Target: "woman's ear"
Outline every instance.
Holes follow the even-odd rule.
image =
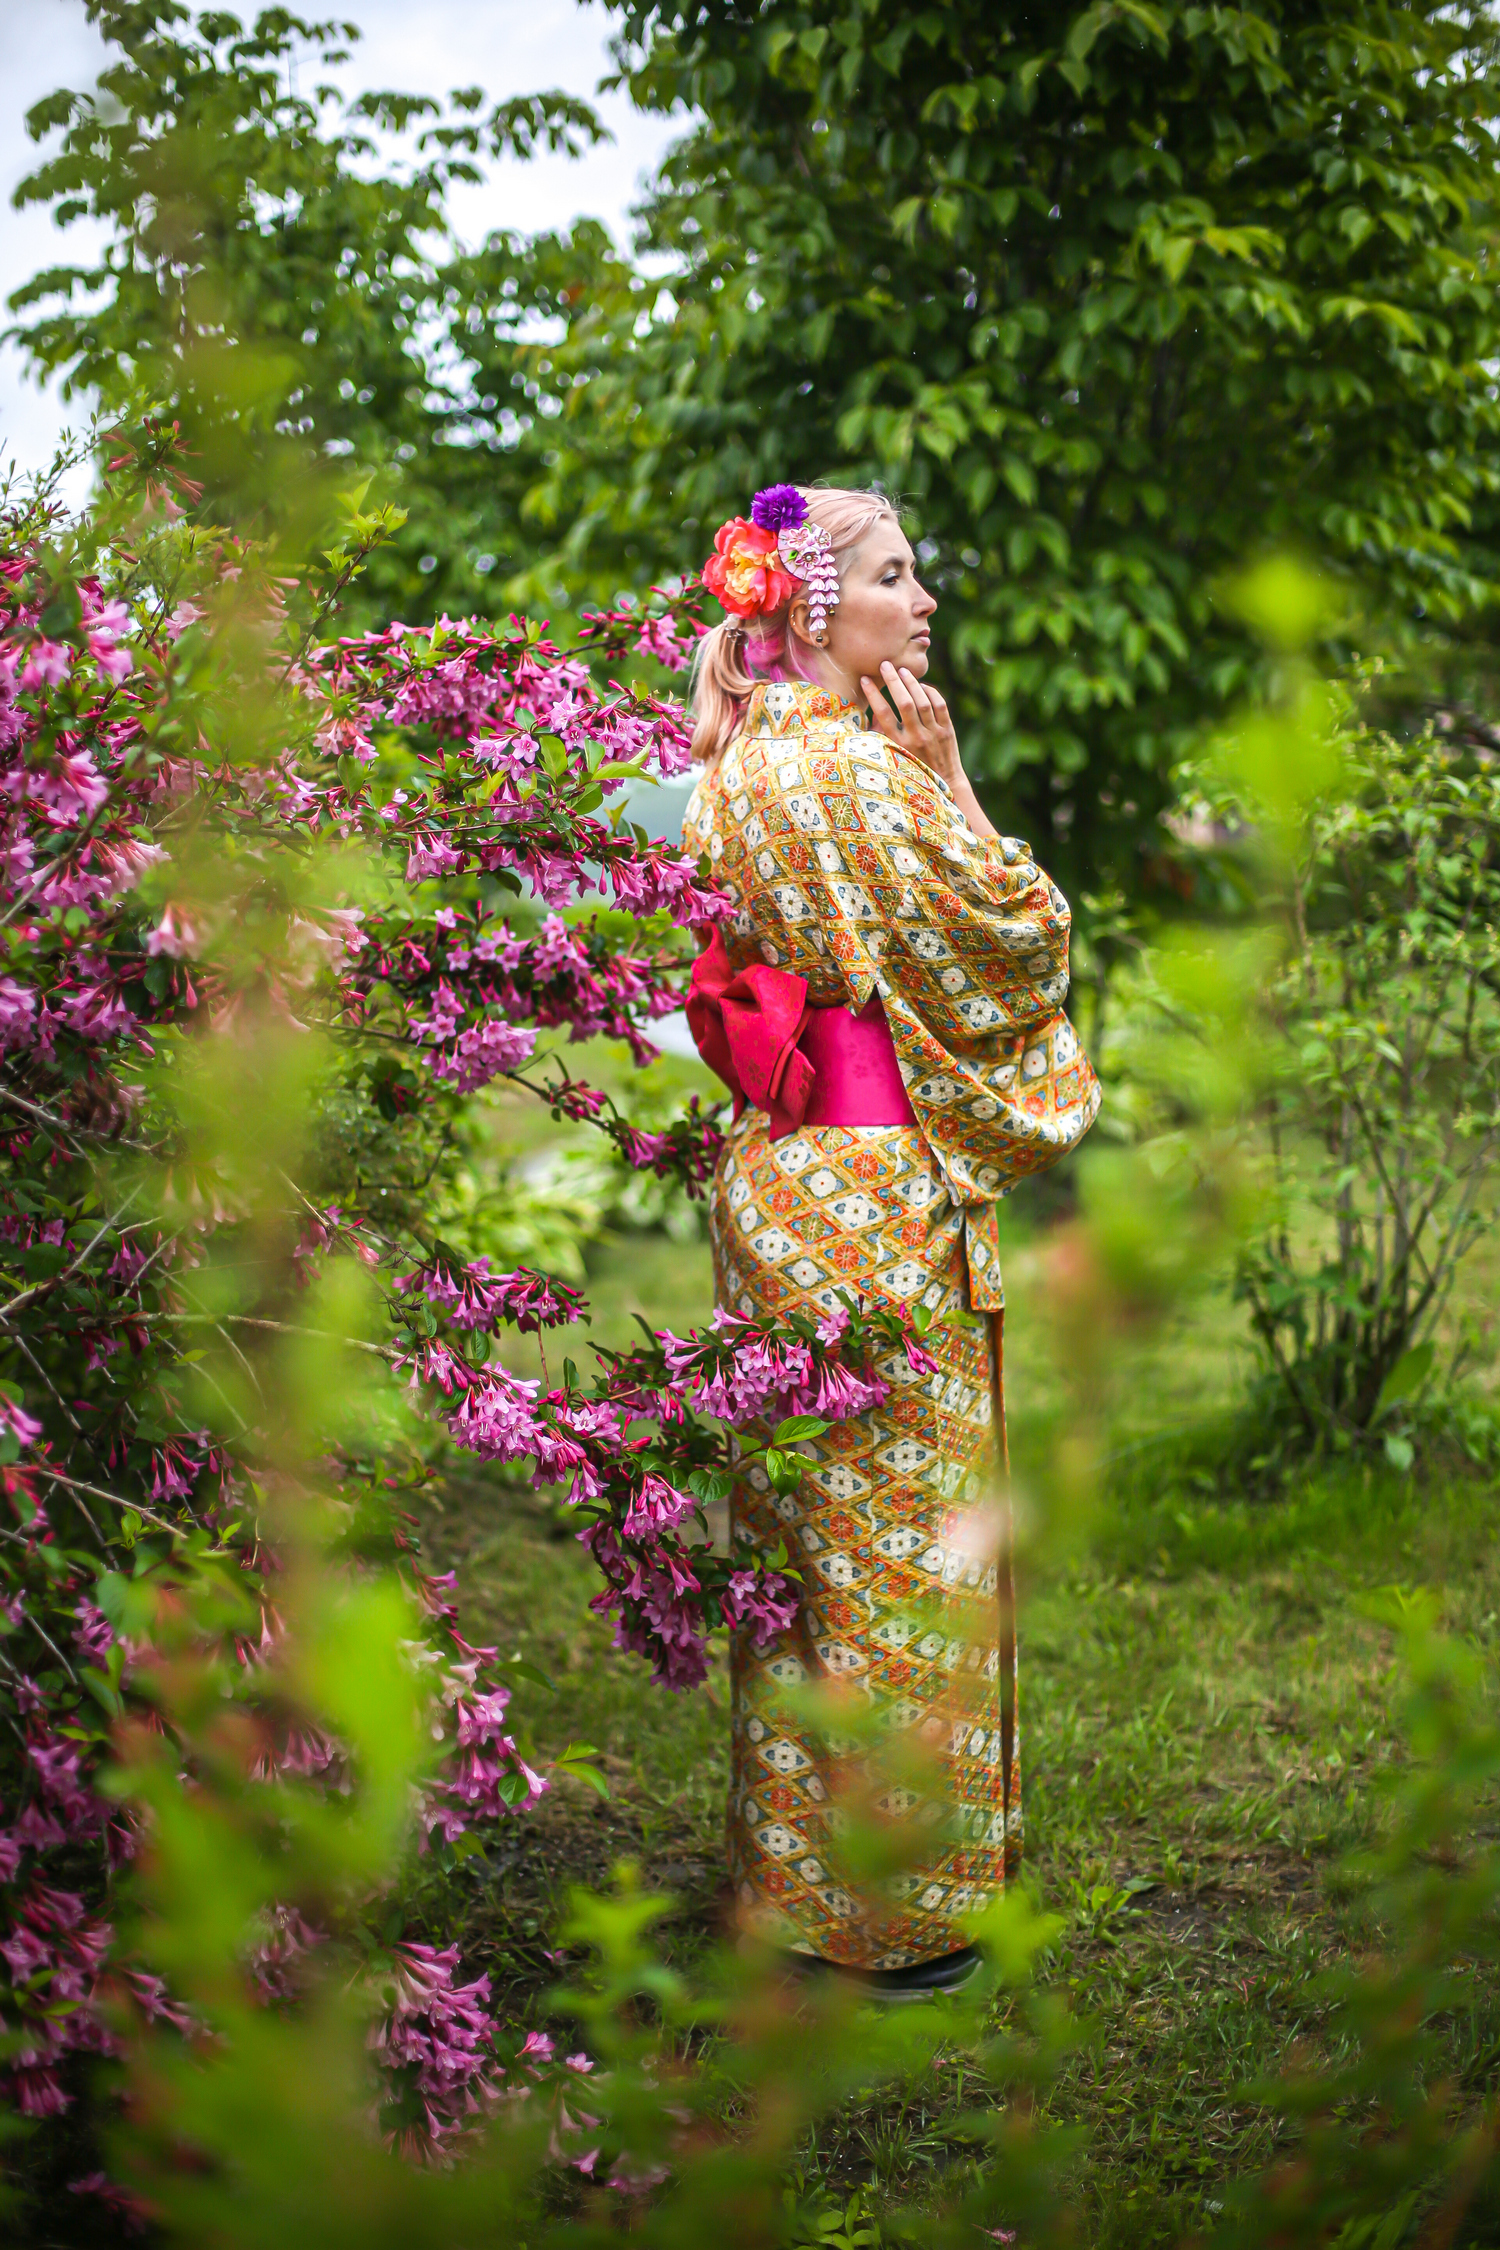
[[[807,647],[812,648],[823,644],[815,641],[810,628],[810,614],[808,597],[804,592],[793,596],[788,613],[788,632]]]

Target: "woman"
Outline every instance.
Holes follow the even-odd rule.
[[[928,1309],[934,1373],[888,1360],[889,1400],[803,1446],[810,1468],[794,1501],[772,1494],[759,1471],[741,1482],[733,1503],[738,1533],[769,1551],[784,1538],[802,1573],[803,1603],[793,1628],[758,1656],[743,1637],[734,1649],[730,1859],[741,1927],[795,1954],[837,1964],[890,1994],[957,1987],[978,1965],[962,1927],[1019,1865],[1020,1824],[1009,1569],[999,1491],[1001,1286],[996,1199],[1074,1146],[1097,1114],[1099,1088],[1065,1017],[1069,908],[1020,842],[997,836],[968,783],[945,701],[925,684],[934,609],[892,507],[879,494],[778,485],[720,530],[704,578],[731,615],[705,637],[696,674],[694,755],[705,768],[685,815],[685,842],[706,854],[738,912],[697,964],[689,1014],[700,1049],[735,1091],[738,1114],[718,1166],[710,1215],[719,1307],[774,1318],[798,1308],[836,1317],[844,1296]],[[874,1814],[887,1864],[857,1883],[846,1864],[851,1808]],[[828,1708],[859,1715],[829,1729]]]

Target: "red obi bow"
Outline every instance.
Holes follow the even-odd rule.
[[[797,1043],[809,1019],[806,978],[759,963],[733,972],[721,932],[694,964],[686,1006],[689,1028],[703,1060],[731,1089],[736,1119],[748,1104],[768,1112],[772,1139],[791,1133],[802,1123],[817,1073]]]

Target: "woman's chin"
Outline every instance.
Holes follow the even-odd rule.
[[[914,644],[902,658],[898,659],[898,668],[905,668],[919,678],[924,677],[929,665],[929,648],[926,643]]]

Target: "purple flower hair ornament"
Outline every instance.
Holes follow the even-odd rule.
[[[808,504],[796,485],[782,483],[765,488],[755,495],[751,509],[751,520],[761,530],[779,534],[785,530],[793,530],[807,522]]]
[[[826,639],[828,615],[840,603],[838,574],[827,530],[811,520],[807,500],[795,485],[777,484],[757,492],[752,503],[751,519],[759,529],[776,534],[778,555],[787,572],[804,582],[808,593],[810,630],[815,643]]]

